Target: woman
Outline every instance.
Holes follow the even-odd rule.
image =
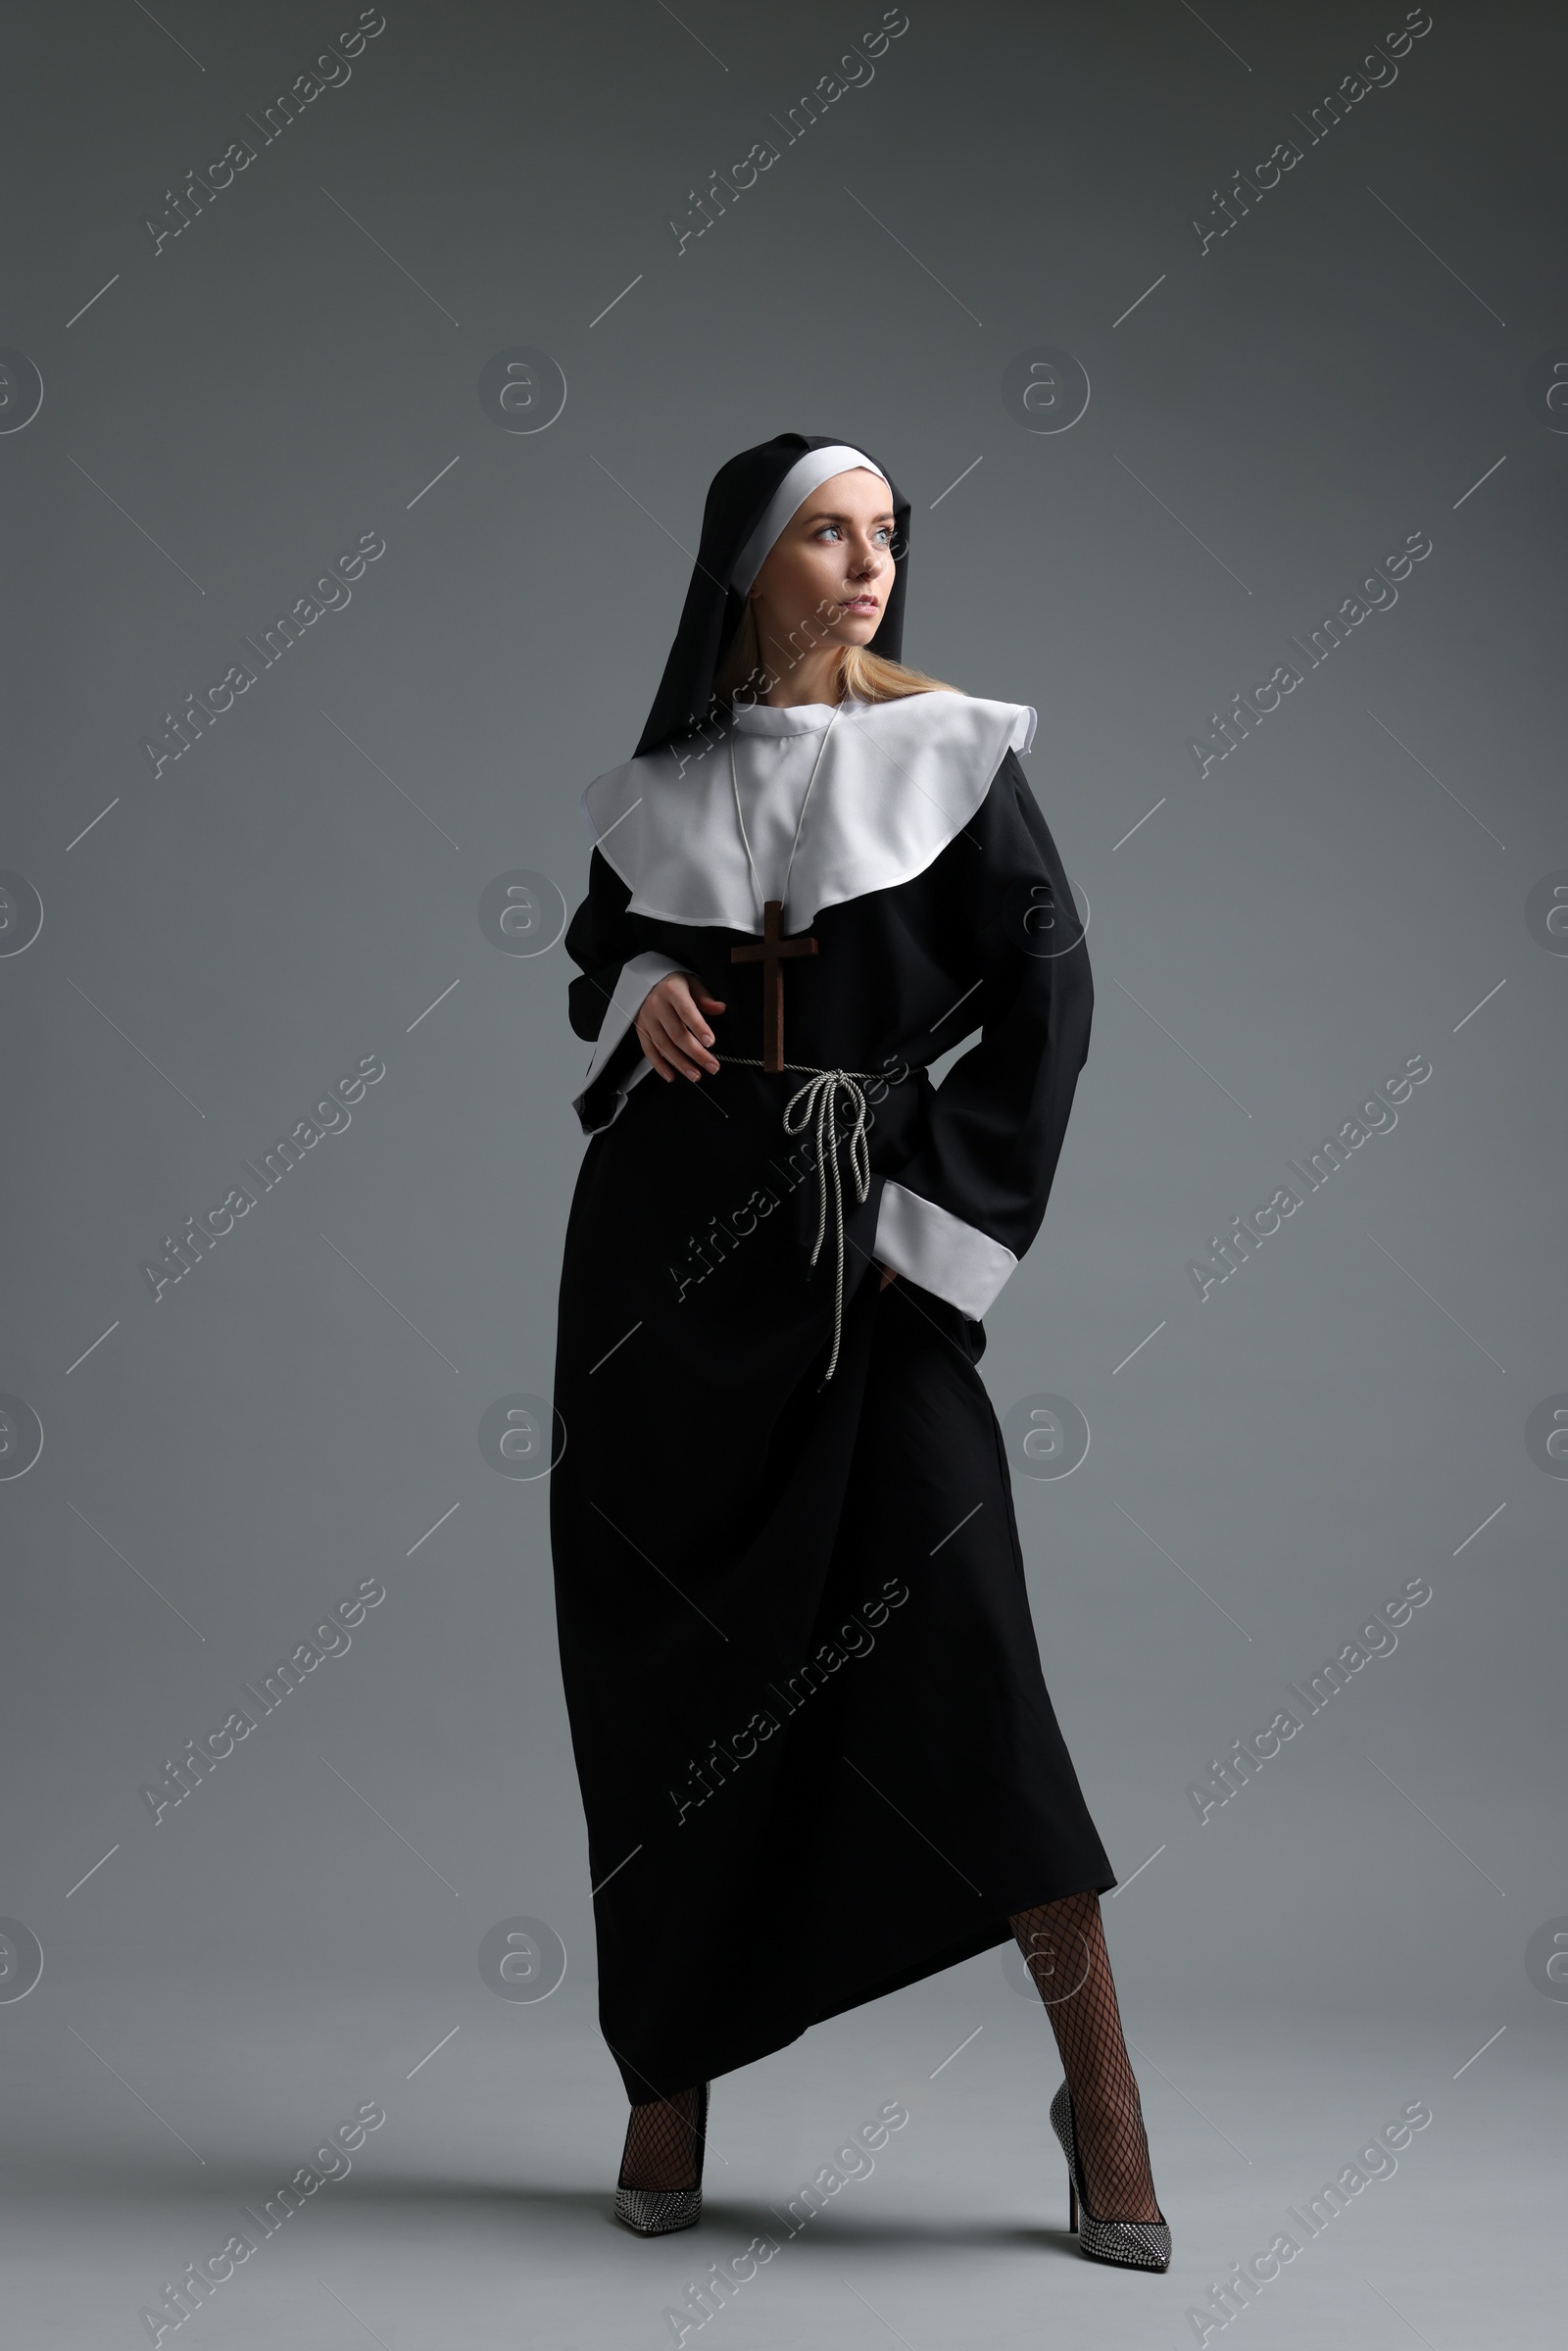
[[[597,1047],[575,1108],[590,1140],[570,1211],[561,1295],[552,1530],[564,1678],[589,1831],[604,2031],[632,2105],[614,2209],[646,2235],[697,2221],[710,2082],[826,2019],[1016,1936],[1045,1998],[1067,2075],[1051,2112],[1068,2162],[1071,2220],[1092,2258],[1161,2271],[1170,2259],[1100,1922],[1099,1894],[1114,1884],[1042,1682],[1000,1432],[978,1371],[985,1312],[1040,1226],[1089,1035],[1092,982],[1065,874],[1016,757],[1032,740],[1034,710],[965,696],[900,662],[909,507],[875,461],[845,443],[787,434],[736,456],[714,477],[681,624],[636,755],[583,796],[596,840],[588,897],[567,931],[572,1027]],[[978,1031],[938,1091],[926,1066]]]

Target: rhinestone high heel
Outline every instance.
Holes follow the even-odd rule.
[[[1167,2271],[1171,2256],[1170,2227],[1162,2220],[1155,2223],[1102,2221],[1093,2216],[1088,2205],[1082,2167],[1076,2149],[1069,2090],[1065,2081],[1051,2103],[1050,2120],[1066,2157],[1069,2175],[1069,2217],[1071,2229],[1079,2234],[1081,2252],[1090,2259],[1116,2266],[1159,2272]]]
[[[695,2134],[695,2180],[690,2187],[671,2189],[630,2188],[617,2180],[613,2207],[615,2219],[641,2235],[652,2236],[695,2227],[702,2213],[702,2180],[710,2084],[704,2083],[699,2091]],[[621,2172],[626,2168],[623,2155]]]

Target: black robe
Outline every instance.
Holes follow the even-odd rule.
[[[835,1281],[832,1230],[812,1270],[821,1172],[781,1117],[803,1076],[730,1064],[695,1082],[645,1073],[611,1116],[641,1049],[630,1030],[596,1078],[582,1115],[593,1132],[574,1192],[564,1256],[555,1395],[565,1437],[550,1498],[561,1654],[595,1890],[602,2028],[633,2102],[663,2096],[758,2059],[826,2018],[1006,1941],[1010,1913],[1115,1881],[1079,1788],[1042,1676],[1001,1434],[978,1369],[985,1328],[904,1274],[883,1289],[870,1254],[886,1176],[1022,1256],[1042,1221],[1090,1032],[1092,979],[1065,874],[1016,756],[1008,751],[972,818],[914,878],[818,910],[818,955],[785,967],[787,1059],[889,1075],[873,1095],[870,1197],[857,1205],[842,1147],[846,1237],[841,1352],[828,1382]],[[595,1039],[623,964],[653,952],[699,975],[728,1009],[710,1018],[718,1056],[760,1053],[761,973],[729,957],[750,933],[631,914],[629,888],[596,848],[588,897],[567,929],[573,1029]],[[934,1089],[926,1067],[978,1028],[979,1039]]]

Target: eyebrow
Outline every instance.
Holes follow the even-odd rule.
[[[844,512],[832,510],[822,510],[812,514],[808,520],[813,523],[830,520],[835,521],[846,521],[853,518]],[[885,510],[869,518],[872,522],[893,521],[897,518],[892,510]]]

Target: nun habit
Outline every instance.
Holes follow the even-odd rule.
[[[1054,1715],[1040,1666],[1001,1434],[980,1374],[985,1313],[1041,1226],[1091,1028],[1088,951],[1057,852],[1023,771],[1035,711],[949,691],[793,709],[716,703],[712,681],[766,550],[802,500],[832,474],[863,465],[890,481],[896,563],[871,652],[900,658],[909,507],[875,461],[833,439],[787,434],[736,456],[714,476],[679,630],[636,754],[583,795],[594,839],[587,897],[568,927],[571,1025],[595,1050],[574,1107],[588,1140],[564,1239],[554,1396],[564,1444],[551,1482],[552,1545],[564,1690],[588,1829],[604,2033],[632,2103],[670,2096],[788,2044],[811,2025],[1009,1940],[1011,1914],[1114,1881]],[[696,974],[726,1008],[710,1016],[719,1074],[653,1082],[633,1023],[650,986],[673,971]],[[781,964],[786,1066],[765,1068],[763,908],[780,898],[786,942],[816,942]],[[928,1066],[968,1038],[970,1047],[935,1087]]]

